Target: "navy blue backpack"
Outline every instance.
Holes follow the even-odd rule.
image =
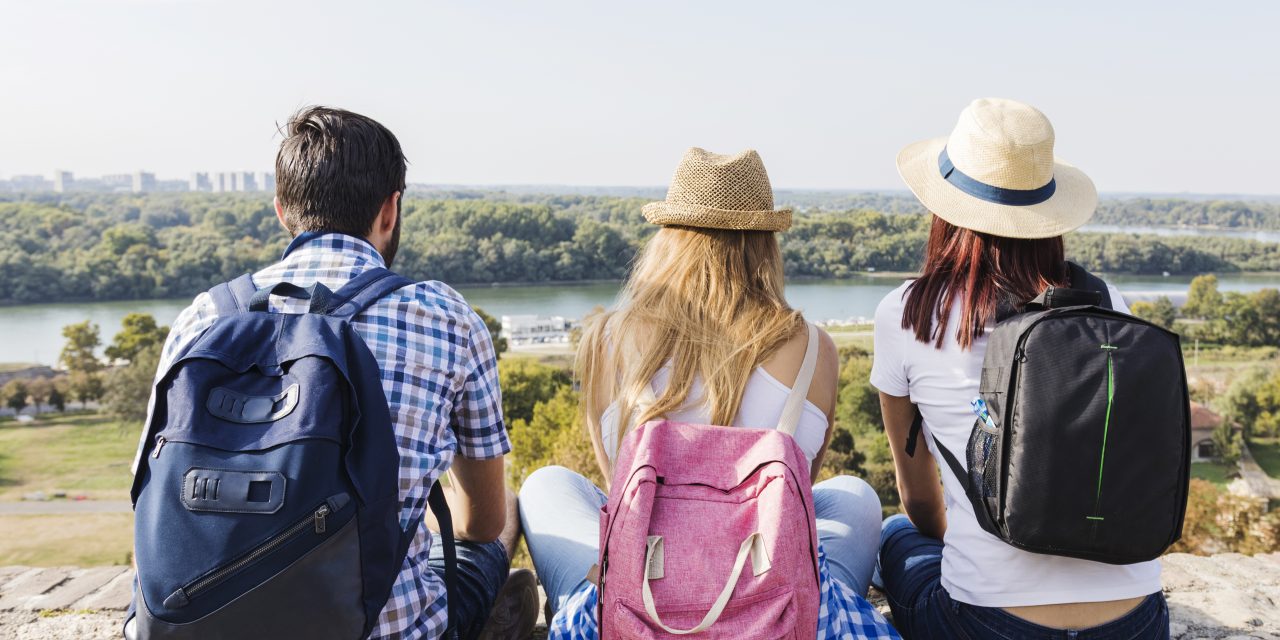
[[[138,638],[362,638],[368,635],[388,597],[420,520],[400,528],[399,456],[378,363],[350,320],[378,299],[413,282],[382,268],[364,271],[335,293],[318,284],[305,289],[286,282],[257,291],[247,275],[210,290],[218,315],[215,322],[173,361],[156,383],[154,412],[146,430],[149,440],[133,484],[137,580],[126,635]],[[443,529],[446,555],[452,560],[451,524],[438,483],[429,501]],[[308,314],[269,313],[268,302],[271,294],[309,300]],[[445,581],[452,585],[452,561]]]

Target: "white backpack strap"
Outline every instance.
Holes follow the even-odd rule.
[[[816,368],[819,344],[819,335],[816,326],[806,322],[808,333],[808,340],[804,357],[801,366],[781,414],[777,429],[794,437],[798,428],[799,421],[803,411],[803,406],[809,392]]]

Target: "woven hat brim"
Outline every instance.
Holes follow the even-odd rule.
[[[783,231],[789,228],[792,222],[792,209],[787,209],[756,211],[742,211],[718,209],[692,204],[664,202],[648,203],[641,209],[645,218],[650,223],[666,226],[679,226],[731,230]]]
[[[897,157],[897,166],[901,177],[919,201],[932,213],[956,226],[1000,237],[1023,239],[1038,239],[1059,236],[1076,229],[1088,222],[1096,210],[1098,199],[1096,188],[1090,178],[1077,168],[1055,158],[1054,167],[1055,190],[1053,196],[1041,203],[1024,206],[1004,205],[983,200],[964,192],[943,178],[939,170],[938,158],[948,141],[945,137],[913,143],[902,150]]]

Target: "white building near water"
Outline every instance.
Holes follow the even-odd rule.
[[[501,317],[502,334],[513,345],[552,343],[567,343],[570,339],[570,330],[576,325],[574,320],[560,316],[514,315],[505,315]]]

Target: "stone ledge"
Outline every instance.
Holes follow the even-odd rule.
[[[1280,553],[1249,557],[1237,554],[1226,554],[1204,557],[1173,553],[1162,558],[1164,583],[1171,610],[1171,636],[1176,640],[1206,639],[1223,640],[1245,639],[1280,640]],[[131,594],[132,572],[123,567],[54,568],[0,567],[0,640],[36,640],[69,638],[118,639],[121,622]]]

